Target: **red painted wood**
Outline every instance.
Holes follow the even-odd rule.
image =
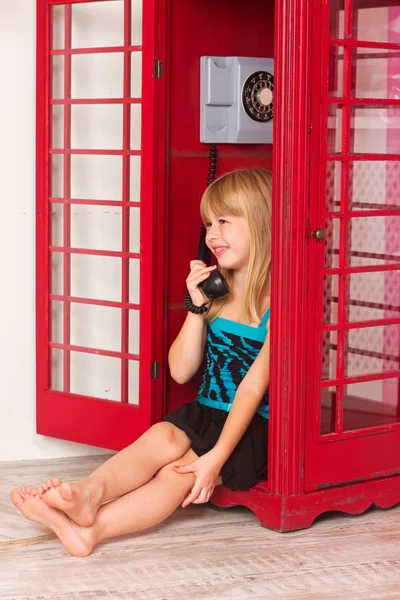
[[[70,10],[74,2],[67,0],[65,4],[65,51],[59,50],[52,53],[64,55],[64,76],[65,98],[52,101],[50,97],[49,44],[51,26],[50,17],[51,5],[60,3],[46,0],[38,0],[37,94],[37,345],[37,431],[42,434],[117,449],[133,441],[161,415],[160,407],[155,408],[155,394],[161,395],[159,382],[151,378],[151,362],[162,359],[155,330],[163,318],[162,288],[155,278],[163,279],[164,247],[161,235],[156,235],[157,219],[162,212],[155,206],[164,204],[164,188],[156,183],[155,179],[145,174],[157,172],[161,182],[164,177],[164,163],[159,159],[165,133],[164,123],[158,130],[158,123],[162,114],[158,105],[164,106],[165,87],[153,78],[153,64],[155,57],[164,59],[165,46],[154,25],[162,14],[158,0],[146,1],[143,13],[143,46],[130,46],[130,3],[125,0],[124,46],[111,49],[124,53],[124,81],[123,98],[111,100],[123,106],[123,137],[120,150],[113,151],[70,149],[70,108],[72,104],[96,104],[96,99],[71,100],[69,96],[71,55],[91,53],[92,48],[70,49]],[[70,206],[76,201],[70,197],[70,172],[69,161],[72,154],[95,154],[120,155],[123,168],[123,192],[120,202],[111,202],[80,199],[77,203],[85,204],[122,207],[122,252],[69,248]],[[123,262],[121,301],[113,303],[104,302],[95,298],[86,301],[88,305],[113,306],[121,309],[121,352],[112,352],[101,349],[72,346],[69,339],[69,308],[75,298],[71,297],[69,260],[71,254],[84,254],[116,257]],[[69,391],[69,354],[71,350],[105,356],[117,356],[121,363],[121,399],[117,402],[85,397],[78,394],[60,394],[50,390],[50,366],[49,353],[56,348],[64,351],[64,391]],[[51,251],[60,251],[64,258],[64,291],[56,297],[64,305],[64,339],[62,344],[50,343],[49,331],[51,314],[49,310],[50,282],[49,256]],[[63,198],[50,198],[48,186],[49,174],[49,157],[53,154],[62,154],[64,162],[64,181]],[[64,146],[60,149],[50,148],[49,123],[49,108],[51,104],[64,105]],[[64,247],[52,247],[49,237],[49,207],[56,201],[64,206]],[[142,99],[130,98],[130,53],[143,50]],[[141,202],[129,203],[129,161],[132,156],[140,156],[142,161]],[[141,299],[140,306],[128,302],[128,262],[130,258],[140,258],[140,277]],[[130,150],[130,105],[142,103],[142,151]],[[129,210],[131,206],[139,206],[141,213],[141,254],[129,252]],[[139,356],[128,352],[128,313],[130,308],[140,308],[140,341]],[[139,389],[140,407],[128,405],[128,363],[138,360],[140,365]],[[110,48],[95,48],[94,52],[110,51]],[[108,99],[99,99],[99,103],[109,103]],[[152,264],[160,264],[156,273]],[[85,304],[85,298],[76,300]]]

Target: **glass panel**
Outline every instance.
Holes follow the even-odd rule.
[[[64,182],[63,179],[63,155],[56,154],[51,156],[51,162],[50,185],[50,193],[51,197],[56,198],[62,198],[64,194],[63,193]]]
[[[129,353],[139,355],[139,333],[140,315],[140,311],[136,310],[130,310],[129,313]]]
[[[51,84],[51,99],[62,99],[64,96],[64,57],[58,55],[51,57],[51,66],[52,64],[51,73],[52,77]]]
[[[358,98],[363,98],[398,99],[399,85],[397,75],[400,62],[400,50],[389,50],[373,48],[357,48],[353,50],[353,57],[352,59],[353,71],[351,95]]]
[[[392,161],[363,161],[350,162],[349,187],[349,210],[381,210],[395,209],[400,207],[400,187],[398,183],[400,180],[400,162]]]
[[[326,208],[327,212],[332,212],[340,210],[341,182],[341,163],[337,161],[328,161],[327,164],[326,193]]]
[[[136,51],[131,53],[131,98],[141,98],[142,94],[142,52]]]
[[[71,148],[78,149],[114,149],[118,150],[122,149],[123,137],[122,131],[123,123],[123,114],[122,105],[112,104],[88,104],[84,105],[71,105]]]
[[[345,376],[350,377],[398,370],[400,366],[399,349],[400,348],[399,337],[400,325],[386,325],[355,329],[347,331],[345,337],[345,349],[346,359]]]
[[[71,60],[71,98],[122,98],[123,92],[123,53],[96,53],[94,54],[84,54],[72,55]]]
[[[140,200],[141,171],[141,160],[140,156],[130,156],[130,202],[139,202]]]
[[[64,145],[64,107],[61,105],[53,105],[51,108],[51,148],[57,149],[61,149]]]
[[[90,255],[71,254],[71,296],[97,299],[121,302],[121,259],[119,258]]]
[[[399,390],[399,379],[395,378],[386,380],[352,384],[345,386],[345,391],[343,401],[343,430],[346,431],[374,426],[393,424],[400,421],[399,401],[400,397]]]
[[[70,333],[71,345],[104,350],[108,350],[117,352],[121,352],[121,309],[117,308],[77,303],[72,303],[70,317]]]
[[[72,39],[71,44],[73,48],[105,47],[112,46],[122,46],[124,42],[123,19],[123,1],[119,0],[103,1],[99,2],[92,2],[76,4],[72,4]]]
[[[139,361],[129,361],[128,378],[128,403],[134,405],[139,405]]]
[[[340,244],[339,246],[340,236],[340,220],[335,218],[333,219],[328,219],[326,222],[325,254],[325,268],[337,268],[339,265],[339,252]]]
[[[140,253],[140,208],[130,208],[130,238],[129,251],[135,253]]]
[[[140,259],[129,259],[129,302],[133,304],[140,304]]]
[[[59,349],[52,349],[50,352],[51,367],[50,372],[50,389],[57,391],[63,391],[63,351]]]
[[[398,12],[396,13],[396,6],[393,6],[393,2],[389,0],[377,0],[369,4],[363,0],[353,0],[353,38],[365,41],[386,42],[391,41],[392,32],[398,31],[398,20],[396,24],[396,15],[398,19]]]
[[[336,379],[337,346],[337,331],[329,331],[323,332],[322,355],[322,379],[327,380]]]
[[[141,150],[141,116],[142,112],[141,108],[142,108],[140,104],[131,104],[131,135],[130,146],[131,150]]]
[[[142,0],[131,0],[131,21],[132,29],[131,33],[132,39],[132,45],[142,45]]]
[[[122,156],[93,155],[71,155],[71,197],[79,199],[108,200],[121,200],[122,194]]]
[[[344,39],[344,0],[330,0],[330,37],[333,39]]]
[[[48,206],[51,211],[51,236],[50,245],[54,247],[63,247],[63,222],[64,224],[63,216],[64,208],[63,204],[57,203],[53,203]]]
[[[343,112],[342,107],[335,104],[328,104],[328,116],[327,123],[328,127],[327,134],[327,152],[332,155],[341,153],[342,149],[342,132]]]
[[[335,421],[336,399],[337,392],[335,387],[330,387],[328,388],[323,388],[321,391],[321,416],[320,431],[321,435],[324,435],[332,433],[335,431]]]
[[[51,252],[51,293],[57,295],[63,295],[63,253],[59,252]]]
[[[121,390],[121,360],[116,358],[85,353],[70,352],[71,362],[71,393],[116,401],[120,402]]]
[[[400,262],[400,237],[398,234],[400,226],[400,216],[377,216],[373,217],[366,217],[352,218],[349,220],[347,237],[348,243],[347,263],[353,266],[360,266],[383,265],[396,263]]]
[[[350,322],[392,318],[400,318],[400,271],[378,272],[373,271],[365,273],[354,273],[348,276],[348,318]]]
[[[375,154],[400,153],[400,107],[384,106],[353,106],[351,109],[351,119],[350,152],[355,153],[371,153]]]
[[[341,97],[343,96],[343,62],[344,50],[342,46],[330,46],[329,51],[329,72],[328,93],[330,96]]]
[[[64,304],[60,301],[51,301],[51,337],[50,342],[62,344],[63,342],[63,310]]]
[[[52,40],[51,49],[60,49],[64,48],[64,5],[58,6],[52,6],[51,9],[52,31]]]
[[[326,324],[336,324],[338,317],[338,297],[339,275],[326,275],[324,282],[324,306],[323,322]]]
[[[122,207],[113,207],[90,205],[71,205],[71,247],[103,250],[110,251],[121,251],[122,247]]]

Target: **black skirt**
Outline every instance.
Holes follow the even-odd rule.
[[[232,490],[248,490],[257,483],[267,479],[268,428],[268,419],[256,413],[243,436],[224,465],[220,473],[223,486]],[[186,433],[192,443],[191,448],[198,456],[202,456],[213,448],[218,440],[229,413],[225,411],[204,406],[195,400],[186,404],[166,415],[163,420],[171,423]]]

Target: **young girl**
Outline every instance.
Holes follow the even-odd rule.
[[[11,500],[26,518],[45,525],[54,531],[71,555],[88,556],[100,540],[149,528],[163,521],[178,507],[208,502],[216,486],[221,484],[231,489],[248,489],[267,476],[269,353],[270,253],[271,247],[271,173],[262,169],[236,170],[224,175],[208,187],[201,200],[201,214],[206,230],[206,243],[217,259],[218,266],[230,289],[226,297],[213,301],[207,312],[196,314],[196,308],[208,302],[199,287],[215,267],[196,260],[191,261],[189,274],[186,281],[191,300],[187,317],[169,352],[169,366],[172,377],[179,383],[186,383],[199,370],[206,350],[206,365],[197,399],[166,415],[163,421],[153,426],[134,443],[109,459],[85,480],[71,484],[53,478],[39,488],[23,487],[11,491]]]

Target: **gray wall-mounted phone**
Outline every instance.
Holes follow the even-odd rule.
[[[206,143],[272,143],[273,121],[274,63],[273,58],[225,57],[220,57],[202,56],[200,70],[201,75],[200,88],[200,141]]]

